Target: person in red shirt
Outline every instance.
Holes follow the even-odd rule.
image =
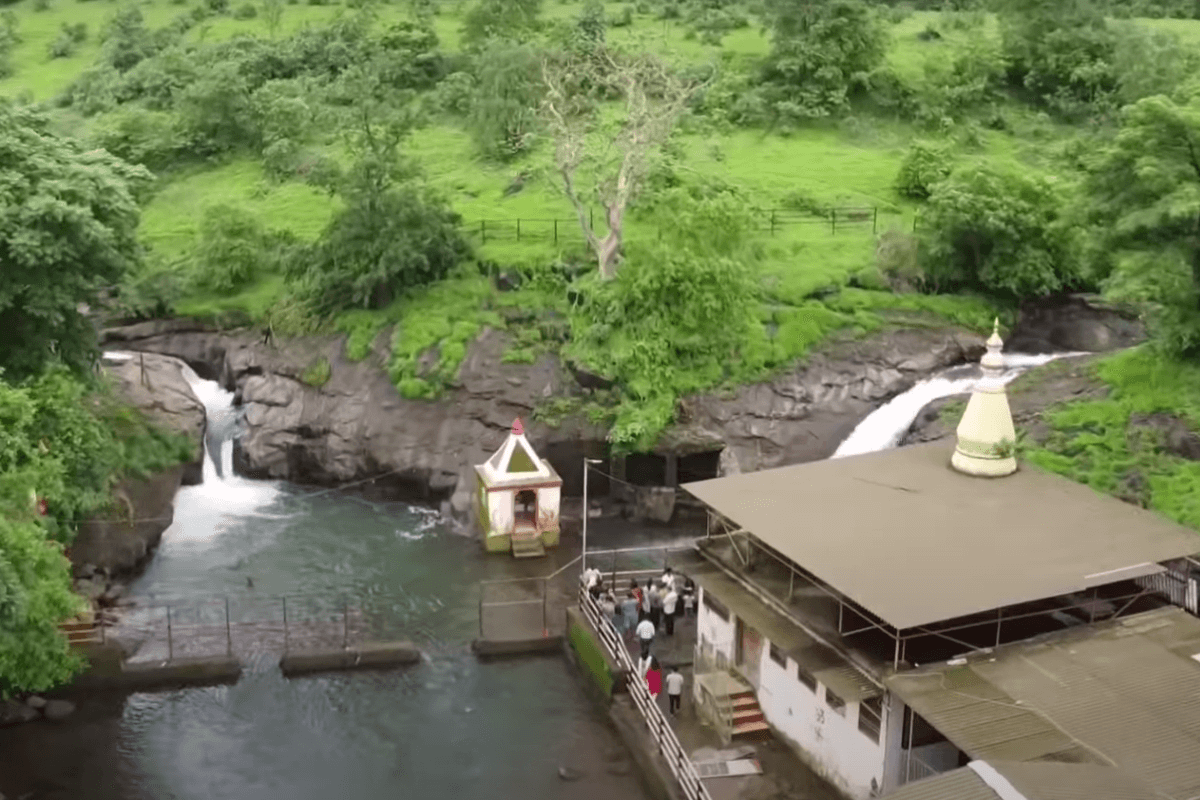
[[[656,699],[662,688],[662,674],[660,666],[656,658],[651,657],[649,668],[646,674],[646,678],[649,691],[653,699]]]

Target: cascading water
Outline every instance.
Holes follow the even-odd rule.
[[[841,444],[832,457],[837,458],[880,451],[896,446],[925,406],[937,399],[972,392],[983,378],[982,368],[977,364],[967,364],[949,368],[917,384],[911,389],[897,396],[865,418]],[[1067,353],[1036,355],[1016,353],[1004,354],[1004,371],[999,378],[1005,385],[1032,368],[1060,358],[1087,355],[1087,353]]]

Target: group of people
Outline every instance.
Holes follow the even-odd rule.
[[[640,645],[638,668],[646,680],[651,695],[656,698],[662,689],[663,677],[658,661],[652,654],[653,643],[660,629],[665,636],[673,636],[677,617],[695,615],[695,583],[690,579],[676,574],[671,567],[666,567],[660,578],[646,581],[645,587],[640,585],[637,580],[631,580],[629,588],[618,598],[618,591],[604,585],[602,574],[596,569],[585,570],[584,579],[589,592],[612,622],[615,629],[627,639],[636,639]],[[683,677],[675,667],[665,678],[671,714],[678,712],[682,695]]]

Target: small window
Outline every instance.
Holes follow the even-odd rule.
[[[844,716],[846,703],[842,698],[826,687],[825,693],[826,697],[826,703],[832,711],[840,715]]]
[[[786,656],[775,643],[770,643],[769,650],[770,658],[781,667],[786,668]]]
[[[816,678],[802,666],[797,663],[797,679],[811,691],[815,692],[817,684]]]
[[[858,728],[866,737],[878,744],[880,738],[882,715],[882,695],[862,700],[859,705]]]
[[[703,604],[713,613],[725,621],[729,622],[729,610],[713,597],[706,590],[703,594]]]

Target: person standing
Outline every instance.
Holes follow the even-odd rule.
[[[622,625],[617,616],[618,610],[611,592],[604,592],[600,598],[600,605],[602,613],[611,621],[615,629],[620,630]]]
[[[661,629],[662,619],[662,605],[663,591],[660,584],[655,584],[650,591],[650,609],[649,611],[651,623],[652,621],[657,629]]]
[[[636,630],[637,637],[640,643],[640,660],[647,660],[650,656],[650,650],[655,634],[655,627],[651,621],[647,618],[638,623]]]
[[[669,714],[676,715],[680,708],[683,689],[684,679],[683,675],[679,672],[677,667],[673,666],[666,678],[666,685],[669,702]]]
[[[663,584],[667,591],[675,587],[676,575],[671,567],[667,566],[664,571],[659,581]]]
[[[638,604],[636,595],[631,589],[622,601],[621,606],[623,628],[621,633],[625,636],[629,636],[634,630],[637,624]]]
[[[684,583],[682,599],[684,616],[695,616],[696,591],[694,582],[689,578]]]
[[[676,615],[678,603],[678,595],[673,587],[668,586],[666,595],[663,600],[663,616],[666,635],[673,636]]]
[[[662,673],[657,659],[651,656],[649,668],[646,674],[647,685],[652,699],[656,700],[662,688]]]

